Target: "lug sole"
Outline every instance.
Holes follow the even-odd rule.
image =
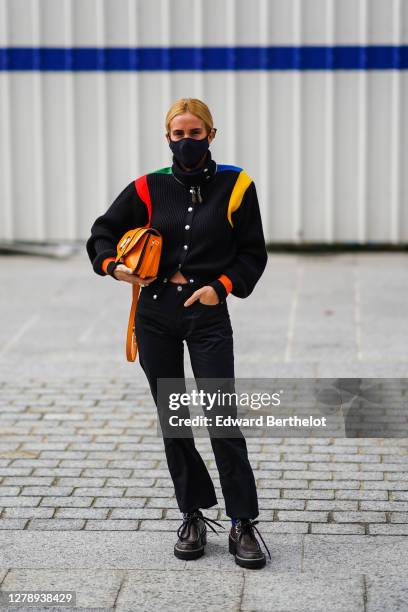
[[[175,545],[174,550],[174,554],[178,559],[185,560],[192,560],[196,559],[200,557],[204,554],[204,544],[203,546],[195,550],[185,551],[187,550],[179,550]]]
[[[266,559],[265,557],[257,559],[246,559],[239,557],[236,553],[236,545],[234,541],[229,537],[229,552],[234,555],[235,563],[241,567],[249,569],[260,569],[264,567],[266,563]]]
[[[174,547],[174,555],[178,558],[184,560],[192,560],[196,559],[200,557],[204,554],[204,549],[207,542],[207,535],[205,531],[201,535],[202,546],[194,550],[181,550],[177,548],[177,543]]]

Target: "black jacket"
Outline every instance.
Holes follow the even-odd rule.
[[[142,175],[127,185],[103,215],[97,218],[91,228],[91,235],[87,241],[86,248],[95,272],[101,275],[112,274],[115,268],[116,246],[125,231],[142,226],[151,226],[159,230],[163,237],[163,247],[158,274],[158,282],[171,277],[177,270],[205,284],[213,286],[221,301],[230,293],[243,299],[251,293],[264,270],[267,262],[267,253],[255,183],[241,167],[216,164],[208,150],[206,164],[198,170],[188,172],[183,170],[173,155],[173,165]]]

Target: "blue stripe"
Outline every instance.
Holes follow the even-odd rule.
[[[221,172],[231,170],[239,172],[243,171],[242,170],[242,168],[237,166],[231,165],[221,164],[217,164],[217,172]]]
[[[238,47],[190,47],[90,48],[12,47],[0,48],[0,71],[154,71],[255,70],[385,70],[395,69],[402,70],[408,68],[408,45],[397,46],[387,45],[353,46],[274,46],[262,47],[258,46]]]

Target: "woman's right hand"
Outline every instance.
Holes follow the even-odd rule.
[[[132,284],[137,284],[142,286],[144,285],[148,285],[158,277],[153,277],[148,279],[144,279],[132,273],[131,268],[129,268],[124,264],[122,263],[117,265],[113,272],[113,274],[117,280],[128,282]]]

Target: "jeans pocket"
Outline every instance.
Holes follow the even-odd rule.
[[[210,309],[219,307],[221,304],[221,302],[217,302],[219,303],[213,305],[211,304],[205,304],[203,303],[199,300],[197,300],[197,303],[201,306],[205,308],[209,308]]]

